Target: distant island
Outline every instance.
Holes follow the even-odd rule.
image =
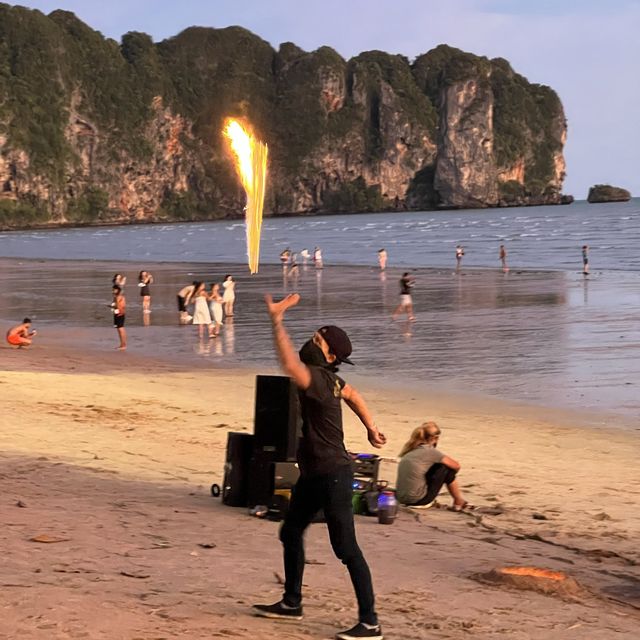
[[[590,188],[587,199],[589,203],[623,202],[630,200],[631,196],[630,192],[627,190],[622,188],[609,185],[598,184]]]
[[[245,199],[229,160],[220,131],[227,115],[248,120],[270,147],[269,181],[265,209],[266,215],[561,204],[565,165],[563,154],[567,125],[561,101],[550,87],[530,83],[504,60],[480,57],[442,44],[412,61],[403,56],[370,50],[347,61],[327,46],[309,53],[288,42],[277,49],[240,26],[221,29],[193,27],[157,44],[146,33],[127,32],[120,43],[102,36],[69,12],[57,10],[48,15],[18,6],[0,5],[0,227],[13,228],[40,225],[118,223],[234,217],[241,216]]]

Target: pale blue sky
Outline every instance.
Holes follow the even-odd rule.
[[[508,59],[516,70],[533,82],[551,85],[560,95],[569,121],[569,136],[565,152],[568,173],[564,191],[585,199],[589,185],[606,182],[627,188],[640,196],[640,0],[317,0],[178,0],[111,0],[102,3],[89,0],[39,0],[20,3],[47,13],[57,8],[71,10],[92,27],[117,40],[129,30],[144,31],[160,41],[191,25],[222,27],[238,24],[249,29],[276,47],[282,42],[292,41],[308,51],[327,44],[347,58],[365,50],[378,49],[414,57],[443,42],[477,54]]]

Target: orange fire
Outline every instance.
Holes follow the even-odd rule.
[[[229,140],[234,157],[235,167],[247,197],[245,212],[247,243],[247,250],[250,273],[254,274],[258,272],[262,218],[266,183],[268,146],[256,138],[251,131],[241,125],[237,120],[228,119],[225,121],[224,134]]]
[[[543,578],[558,581],[565,580],[567,576],[564,573],[550,570],[533,567],[504,567],[500,569],[501,573],[522,576],[527,576],[539,578]]]

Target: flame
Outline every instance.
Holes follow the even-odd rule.
[[[558,581],[565,580],[567,576],[564,573],[550,570],[533,567],[504,567],[500,569],[501,573],[505,574],[543,578]]]
[[[226,119],[223,133],[229,139],[234,158],[235,167],[247,197],[245,218],[247,239],[247,250],[250,273],[255,274],[258,270],[260,247],[260,239],[266,182],[268,147],[237,121],[232,119]]]

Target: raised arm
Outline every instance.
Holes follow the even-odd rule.
[[[277,303],[273,301],[272,296],[267,294],[265,300],[272,324],[275,348],[282,368],[285,374],[292,378],[297,386],[302,389],[307,389],[311,383],[311,373],[306,365],[300,361],[299,357],[283,324],[284,313],[291,307],[296,305],[300,299],[299,294],[290,294]]]
[[[370,444],[376,448],[380,448],[386,443],[386,439],[385,435],[381,433],[375,425],[370,412],[364,400],[358,391],[347,383],[342,390],[342,397],[347,405],[358,417],[367,430],[367,434]]]

